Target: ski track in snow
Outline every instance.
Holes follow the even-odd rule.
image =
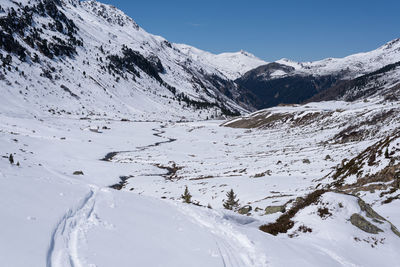
[[[56,226],[51,236],[49,248],[47,252],[47,267],[62,267],[67,266],[76,267],[80,267],[84,266],[82,261],[79,257],[79,244],[84,238],[85,233],[92,223],[95,204],[96,202],[97,188],[92,187],[89,192],[81,201],[77,208],[71,208],[61,219]]]
[[[197,224],[208,229],[214,238],[224,267],[251,266],[258,267],[267,266],[267,261],[266,256],[263,252],[258,250],[256,246],[242,233],[236,230],[233,224],[228,220],[222,219],[216,214],[213,216],[199,212],[189,206],[180,206],[179,209],[182,213],[191,218]]]
[[[79,243],[85,239],[85,233],[92,223],[94,209],[95,207],[97,193],[100,189],[90,184],[90,192],[85,196],[83,198],[77,208],[70,208],[58,222],[51,235],[50,244],[47,252],[46,267],[80,267],[85,266],[79,256]],[[135,151],[142,151],[148,148],[175,141],[175,139],[167,138],[169,140],[156,142],[147,146],[137,147]],[[153,135],[164,139],[165,137],[161,136],[165,131],[161,130],[166,126],[162,125],[158,128],[151,129],[155,132]],[[125,152],[112,152],[106,155],[103,160],[112,162],[114,157],[119,154]],[[45,168],[52,174],[72,182],[69,178],[67,178],[48,168]],[[111,157],[107,158],[108,155],[112,155]]]
[[[334,252],[329,250],[322,247],[318,247],[315,249],[322,251],[322,252],[327,254],[327,256],[334,260],[339,264],[343,266],[354,267],[362,267],[362,266],[355,264],[352,263],[346,260],[345,259]]]

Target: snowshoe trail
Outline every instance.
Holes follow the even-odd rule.
[[[96,197],[98,189],[91,188],[89,193],[81,200],[79,205],[75,208],[69,209],[67,213],[63,216],[54,229],[51,236],[49,248],[47,254],[47,267],[81,267],[85,265],[79,257],[79,245],[85,238],[85,233],[93,222],[94,218],[94,210],[96,202]]]

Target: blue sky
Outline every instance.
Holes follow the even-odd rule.
[[[111,4],[121,9],[130,16],[142,27],[150,33],[160,35],[173,42],[188,44],[215,53],[238,51],[242,49],[248,51],[265,60],[272,61],[284,57],[300,61],[316,60],[328,57],[341,57],[354,53],[372,50],[393,39],[400,37],[400,1],[384,0],[380,1],[340,0],[250,0],[246,1],[206,0],[199,1],[181,0],[158,1],[100,0],[105,3]]]

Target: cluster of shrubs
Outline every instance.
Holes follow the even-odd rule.
[[[160,70],[164,70],[163,66],[162,66],[161,62],[155,64],[150,61],[138,52],[131,49],[124,45],[123,44],[122,51],[122,56],[116,55],[111,55],[107,56],[108,60],[109,60],[108,69],[111,70],[119,75],[123,76],[123,73],[128,72],[140,78],[140,75],[136,67],[140,68],[144,72],[155,79],[162,84],[164,82],[159,75]]]
[[[26,49],[20,45],[18,41],[16,41],[12,35],[4,32],[0,31],[0,48],[4,49],[7,53],[12,53],[18,56],[21,61],[25,61],[26,57]],[[6,63],[3,60],[3,64],[6,64],[8,65],[12,62]],[[7,58],[8,55],[3,58]]]
[[[239,112],[235,110],[233,111],[228,108],[222,103],[221,104],[219,100],[215,103],[210,102],[193,100],[191,99],[183,93],[180,93],[176,95],[178,101],[182,101],[189,105],[190,106],[195,108],[196,109],[204,109],[216,107],[221,110],[222,114],[229,116],[237,116],[241,114]]]

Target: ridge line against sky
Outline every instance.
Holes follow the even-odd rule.
[[[135,20],[140,26],[150,33],[162,36],[171,42],[188,44],[212,53],[235,52],[242,50],[247,51],[266,61],[273,61],[283,58],[299,61],[312,61],[330,57],[344,57],[354,53],[365,52],[376,49],[387,42],[400,37],[400,21],[397,14],[400,9],[400,1],[385,0],[381,1],[362,1],[358,0],[348,1],[341,0],[329,1],[305,0],[301,1],[289,0],[284,1],[254,0],[250,3],[234,0],[230,1],[224,0],[215,1],[207,0],[193,2],[180,0],[162,1],[146,1],[134,2],[126,0],[100,0],[100,2],[113,5],[120,9]]]

